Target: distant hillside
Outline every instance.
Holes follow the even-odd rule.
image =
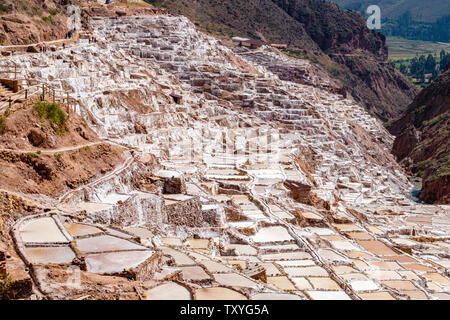
[[[368,6],[372,5],[376,5],[380,6],[383,18],[384,17],[392,19],[396,19],[409,12],[414,20],[426,22],[434,22],[438,19],[450,14],[450,2],[443,0],[367,0],[331,0],[340,5],[342,8],[365,12]]]
[[[397,137],[394,144],[393,153],[411,173],[423,178],[423,187],[419,197],[426,202],[439,202],[450,203],[450,84],[450,62],[446,72],[441,75],[431,84],[420,92],[403,116],[388,128]]]
[[[399,36],[414,40],[450,42],[450,1],[434,0],[421,1],[419,0],[333,0],[343,8],[348,9],[355,10],[365,15],[367,8],[371,5],[377,5],[381,7],[382,23],[382,27],[381,32],[387,36]]]
[[[358,13],[341,10],[336,4],[322,0],[240,0],[228,1],[206,0],[145,0],[154,5],[167,8],[170,12],[187,16],[205,31],[221,37],[245,36],[266,41],[270,43],[287,43],[290,48],[289,53],[300,58],[306,58],[321,65],[333,76],[340,81],[345,89],[372,113],[385,121],[399,116],[415,95],[416,90],[403,75],[396,71],[394,66],[387,62],[387,50],[384,36],[377,32],[370,31],[366,26],[365,19]]]

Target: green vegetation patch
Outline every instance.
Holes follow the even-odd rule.
[[[9,6],[2,4],[0,4],[0,14],[6,13],[10,13],[12,10],[13,9]]]
[[[56,25],[57,23],[53,17],[52,15],[48,15],[50,16],[45,16],[41,17],[42,21],[46,24]]]
[[[36,102],[34,108],[36,112],[39,116],[44,118],[53,124],[57,126],[57,131],[59,135],[63,135],[66,128],[67,115],[62,109],[58,103],[51,103],[43,101],[39,102]]]
[[[422,125],[425,126],[429,126],[430,128],[434,126],[440,122],[441,120],[445,118],[445,115],[442,115],[442,114],[428,121],[423,121]]]
[[[13,280],[9,274],[2,274],[4,273],[0,274],[0,300],[6,299],[7,295],[8,292],[12,285]]]

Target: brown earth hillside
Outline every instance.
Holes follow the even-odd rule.
[[[101,141],[98,137],[76,113],[71,112],[63,123],[57,124],[57,116],[40,116],[35,105],[30,104],[22,108],[1,115],[0,146],[0,189],[5,189],[10,191],[45,195],[55,197],[68,190],[72,189],[112,170],[124,160],[123,148],[112,145]],[[67,114],[67,109],[63,106],[61,111]]]
[[[426,202],[435,202],[450,203],[450,77],[450,64],[446,72],[441,75],[431,84],[420,92],[403,116],[392,124],[388,129],[397,136],[392,151],[405,167],[409,169],[411,173],[423,178],[423,186],[419,198]]]

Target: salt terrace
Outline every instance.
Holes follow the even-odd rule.
[[[129,274],[133,269],[144,288],[140,298],[148,299],[450,299],[449,212],[447,207],[420,205],[408,199],[409,181],[389,153],[393,140],[384,127],[353,101],[331,91],[332,81],[307,61],[295,61],[265,46],[257,51],[227,48],[218,41],[198,31],[185,17],[160,16],[94,18],[91,23],[99,43],[82,43],[54,53],[18,56],[0,60],[0,66],[10,59],[23,67],[23,76],[45,81],[57,89],[69,90],[79,101],[75,109],[105,141],[129,148],[128,160],[111,175],[66,193],[51,212],[21,219],[14,227],[14,239],[20,255],[29,266],[72,265],[75,260],[82,270],[105,275]],[[279,64],[307,69],[308,79],[301,83],[280,77]],[[286,179],[312,186],[312,191],[301,199],[295,199],[283,183]],[[134,183],[144,164],[152,170],[150,179],[157,190],[140,188]],[[43,287],[42,283],[52,281],[37,272],[37,281],[48,296],[58,296],[53,290],[55,283]]]

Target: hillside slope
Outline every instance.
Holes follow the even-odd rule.
[[[343,8],[361,11],[365,11],[368,6],[372,5],[376,5],[380,6],[383,17],[394,19],[398,18],[409,11],[414,18],[421,21],[432,22],[450,13],[450,2],[439,0],[429,0],[425,1],[417,0],[331,0],[338,4]]]
[[[421,91],[402,117],[390,126],[390,131],[397,136],[393,148],[393,152],[397,157],[412,173],[422,177],[423,181],[423,187],[419,198],[427,202],[439,202],[450,203],[450,175],[449,171],[450,161],[450,69],[447,65],[447,71],[441,75],[430,85]]]
[[[6,0],[2,0],[0,7],[0,45],[20,45],[63,38],[68,30],[68,17],[66,14],[67,7],[74,1],[68,0],[48,0],[44,1],[36,0],[18,1]]]
[[[372,32],[366,28],[365,19],[358,13],[341,10],[337,5],[327,1],[311,0],[306,1],[260,0],[221,2],[210,0],[181,1],[169,0],[146,0],[151,4],[167,8],[173,13],[187,16],[202,29],[217,36],[245,36],[261,39],[270,43],[287,43],[296,57],[308,59],[323,66],[332,76],[340,81],[345,89],[362,105],[373,114],[385,121],[398,116],[402,113],[404,106],[409,104],[417,92],[415,88],[391,65],[387,63],[387,50],[384,36],[376,32]]]

